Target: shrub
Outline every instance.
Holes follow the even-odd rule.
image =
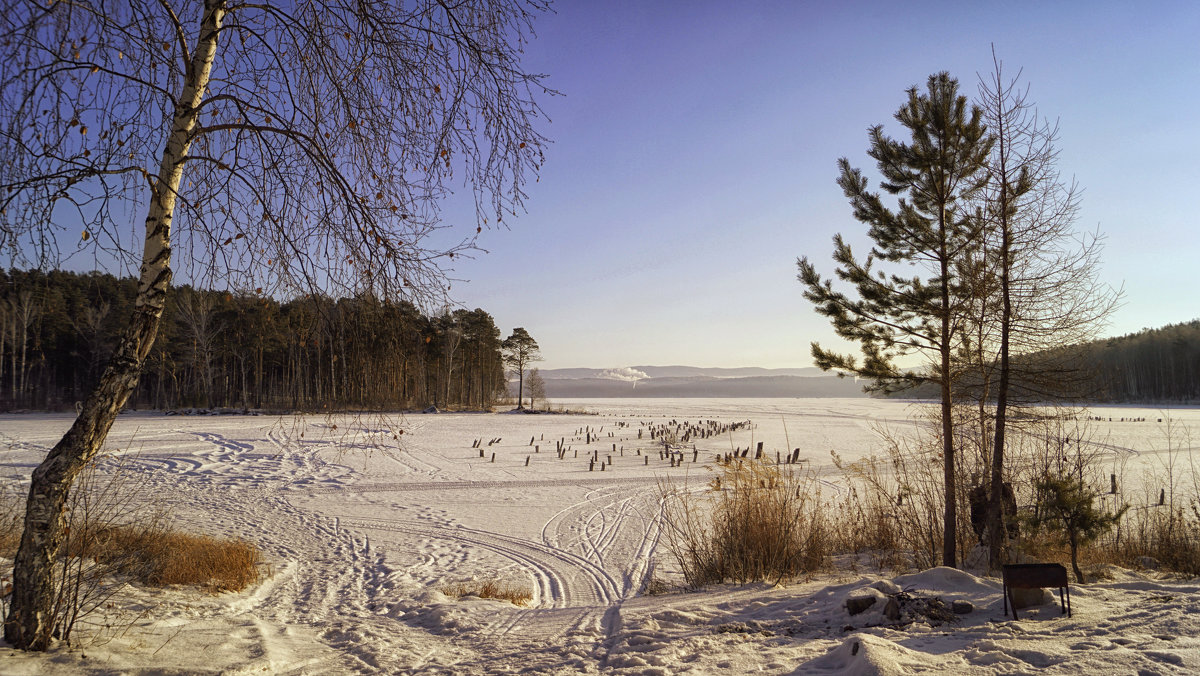
[[[827,529],[819,510],[819,491],[811,474],[789,465],[777,466],[754,460],[735,460],[722,465],[720,475],[712,480],[705,491],[698,493],[664,484],[660,486],[664,499],[664,530],[669,550],[681,567],[686,583],[693,588],[728,581],[748,582],[758,580],[779,581],[815,571],[827,564],[829,558]]]
[[[833,464],[843,472],[847,491],[830,508],[839,521],[834,548],[839,552],[856,554],[869,553],[878,565],[900,570],[915,568],[923,569],[939,565],[942,559],[946,497],[938,411],[922,410],[919,416],[920,424],[909,430],[895,430],[882,425],[875,428],[882,445],[878,452],[849,463],[832,453]],[[965,555],[977,542],[970,525],[968,496],[970,484],[968,477],[978,473],[978,460],[971,453],[962,453],[956,466],[957,518],[957,550]]]
[[[1192,502],[1188,510],[1166,506],[1150,506],[1127,513],[1120,527],[1119,535],[1110,543],[1106,543],[1113,563],[1128,567],[1139,567],[1148,562],[1146,557],[1153,560],[1153,565],[1190,576],[1200,576],[1200,515],[1196,501]]]

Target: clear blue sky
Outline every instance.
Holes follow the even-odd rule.
[[[541,345],[545,368],[650,364],[786,367],[810,365],[809,341],[839,345],[827,321],[813,312],[795,279],[795,259],[805,254],[831,273],[831,238],[840,231],[853,242],[865,241],[865,227],[855,221],[834,177],[839,156],[868,171],[866,128],[879,122],[898,134],[893,117],[907,90],[941,69],[952,72],[969,96],[990,69],[993,42],[1009,74],[1020,69],[1040,112],[1060,122],[1061,171],[1085,188],[1078,228],[1107,234],[1102,278],[1125,291],[1126,302],[1113,317],[1107,336],[1200,317],[1196,280],[1200,257],[1195,198],[1200,192],[1200,3],[1022,2],[963,3],[563,1],[537,24],[538,37],[527,53],[527,63],[565,95],[546,101],[551,145],[540,183],[529,186],[528,212],[504,230],[485,231],[480,244],[491,252],[456,266],[454,294],[465,305],[489,310],[504,333],[523,325]]]

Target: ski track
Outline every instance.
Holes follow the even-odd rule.
[[[210,431],[177,429],[166,450],[129,451],[126,461],[152,485],[176,497],[171,501],[210,513],[238,513],[247,525],[239,534],[232,521],[223,529],[219,520],[209,526],[273,546],[265,548],[270,559],[287,561],[271,590],[239,610],[274,622],[328,625],[321,638],[343,657],[337,668],[369,673],[412,662],[386,655],[387,637],[404,624],[375,612],[386,604],[389,581],[382,553],[369,546],[371,531],[393,532],[413,541],[441,540],[495,553],[525,570],[534,582],[534,607],[494,609],[491,621],[473,637],[509,651],[514,645],[576,634],[610,635],[619,624],[619,605],[642,589],[658,539],[661,504],[654,476],[484,480],[361,482],[351,468],[321,459],[324,451],[341,451],[339,444],[325,439],[306,439],[278,424],[260,438],[236,438]],[[315,496],[545,488],[578,487],[588,489],[584,499],[559,511],[542,525],[540,542],[462,525],[443,525],[392,517],[326,517],[294,505],[290,500]],[[387,456],[393,469],[413,477],[454,477],[434,451],[415,445]],[[444,575],[447,562],[425,552],[415,564],[433,576]],[[602,438],[606,445],[633,440],[615,436]],[[240,633],[250,636],[261,630],[249,626]]]
[[[413,660],[403,651],[397,651],[394,637],[400,627],[395,619],[378,616],[377,610],[390,597],[382,551],[372,548],[368,538],[328,517],[293,505],[282,493],[266,491],[246,491],[234,486],[192,481],[186,476],[166,471],[150,473],[146,479],[157,487],[156,494],[170,496],[169,503],[206,514],[205,531],[246,538],[258,543],[268,558],[280,565],[272,578],[260,583],[260,590],[235,606],[237,615],[229,620],[236,625],[243,622],[256,623],[263,619],[283,625],[296,624],[320,628],[319,636],[334,651],[334,664],[326,665],[326,671],[363,673],[396,672],[408,668]]]
[[[542,530],[542,540],[547,546],[577,551],[581,556],[607,571],[619,568],[623,563],[628,567],[616,573],[621,576],[620,597],[624,599],[639,591],[643,584],[648,567],[646,563],[654,552],[661,515],[661,498],[656,500],[644,489],[616,486],[591,490],[583,501],[565,507],[547,521]],[[616,542],[639,542],[636,552],[612,562],[606,561],[606,555]],[[651,513],[646,509],[652,502],[655,506]]]
[[[559,548],[498,533],[461,526],[433,526],[419,522],[377,518],[341,518],[341,523],[351,527],[397,532],[421,538],[443,539],[473,545],[499,554],[531,570],[537,582],[534,604],[553,608],[604,605],[614,602],[619,596],[618,583],[604,568],[581,556]],[[582,584],[575,581],[582,577]]]

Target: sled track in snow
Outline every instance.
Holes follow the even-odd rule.
[[[536,585],[534,602],[542,606],[555,608],[606,605],[614,603],[618,598],[621,585],[604,569],[581,556],[544,544],[492,532],[463,527],[441,527],[412,522],[369,518],[342,518],[341,524],[348,527],[391,531],[427,538],[447,539],[480,547],[492,551],[529,569],[533,575]],[[576,581],[582,576],[582,584]]]
[[[582,556],[600,566],[605,566],[605,554],[616,540],[628,518],[638,516],[646,518],[635,503],[646,496],[646,492],[643,486],[625,484],[616,486],[608,485],[591,490],[582,501],[569,505],[558,512],[545,523],[542,530],[542,541],[546,546],[562,549],[576,548]]]

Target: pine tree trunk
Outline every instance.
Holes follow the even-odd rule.
[[[28,337],[30,325],[30,305],[32,301],[32,295],[28,292],[24,292],[18,296],[22,301],[22,306],[19,310],[21,323],[21,345],[19,379],[19,383],[17,389],[18,394],[23,397],[26,389],[27,371],[27,355]],[[23,399],[17,405],[22,405]]]
[[[17,386],[17,336],[15,303],[13,306],[13,321],[10,327],[11,341],[12,345],[10,357],[10,372],[11,380],[10,391],[15,405],[18,393]]]
[[[957,557],[956,489],[955,474],[955,450],[953,442],[953,429],[951,387],[949,379],[949,350],[945,348],[942,359],[943,372],[941,412],[943,443],[945,505],[943,531],[943,566],[956,567]]]
[[[949,284],[949,259],[945,239],[945,210],[943,207],[939,229],[942,240],[940,248],[941,322],[940,344],[941,416],[943,443],[944,484],[945,502],[943,530],[943,566],[956,567],[957,559],[956,543],[957,531],[955,465],[955,451],[953,439],[951,360],[952,356],[950,295]]]
[[[523,408],[523,378],[524,372],[523,367],[519,367],[519,379],[518,402],[518,409]]]
[[[55,582],[54,564],[66,536],[64,508],[72,482],[102,446],[114,420],[136,386],[159,327],[170,279],[170,229],[178,190],[199,104],[206,89],[217,46],[217,37],[225,9],[223,0],[207,0],[199,35],[159,167],[158,180],[152,183],[150,206],[145,225],[145,243],[137,295],[132,318],[98,385],[86,400],[74,424],[33,473],[27,502],[23,534],[14,565],[12,600],[4,627],[5,641],[18,649],[47,650],[52,639],[53,623],[52,610]]]
[[[3,388],[4,362],[3,358],[6,352],[6,343],[9,329],[8,310],[4,301],[0,301],[0,398],[2,398]]]

